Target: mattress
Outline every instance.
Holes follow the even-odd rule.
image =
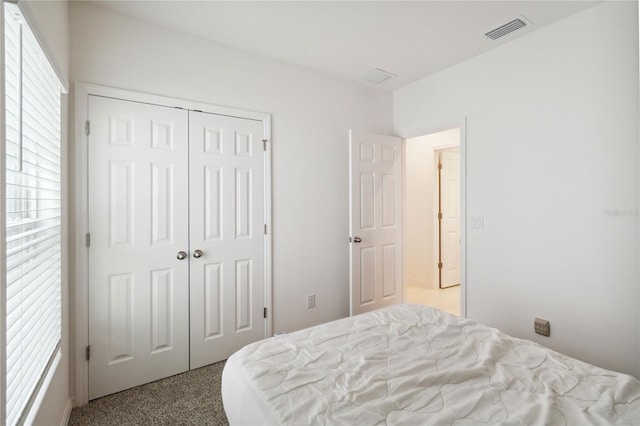
[[[489,327],[424,306],[403,304],[336,321],[250,344],[231,356],[224,367],[222,383],[223,402],[230,424],[347,424],[351,425],[408,424],[445,424],[468,425],[491,424],[640,424],[640,382],[631,376],[602,369],[550,350],[531,341],[514,338]]]

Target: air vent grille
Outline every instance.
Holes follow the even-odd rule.
[[[379,69],[373,69],[361,77],[362,80],[366,81],[371,83],[378,84],[391,78],[396,76],[396,75],[386,71]]]
[[[493,40],[497,39],[517,30],[527,25],[527,23],[523,19],[517,18],[485,34],[486,37]]]

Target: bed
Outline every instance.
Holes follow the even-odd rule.
[[[293,333],[278,336],[248,345],[230,357],[225,366],[222,379],[223,404],[231,425],[288,424],[397,425],[440,424],[472,425],[489,424],[640,424],[640,382],[631,376],[602,369],[550,350],[531,341],[514,338],[489,327],[421,305],[402,304],[320,325]]]

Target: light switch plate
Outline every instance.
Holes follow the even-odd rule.
[[[484,217],[482,216],[473,216],[471,217],[470,218],[469,225],[470,229],[484,229]]]
[[[315,294],[311,294],[307,296],[307,309],[315,308],[316,303],[315,298]]]

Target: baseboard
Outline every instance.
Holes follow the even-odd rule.
[[[64,413],[63,413],[61,426],[67,426],[69,422],[72,409],[73,409],[73,399],[69,398],[68,398],[65,405]]]
[[[417,278],[411,277],[407,277],[407,284],[410,286],[426,288],[430,288],[430,287],[426,281]]]
[[[414,286],[412,287],[429,288],[434,289],[439,288],[437,284],[435,285],[426,281],[418,278],[411,277],[407,277],[407,285]]]

